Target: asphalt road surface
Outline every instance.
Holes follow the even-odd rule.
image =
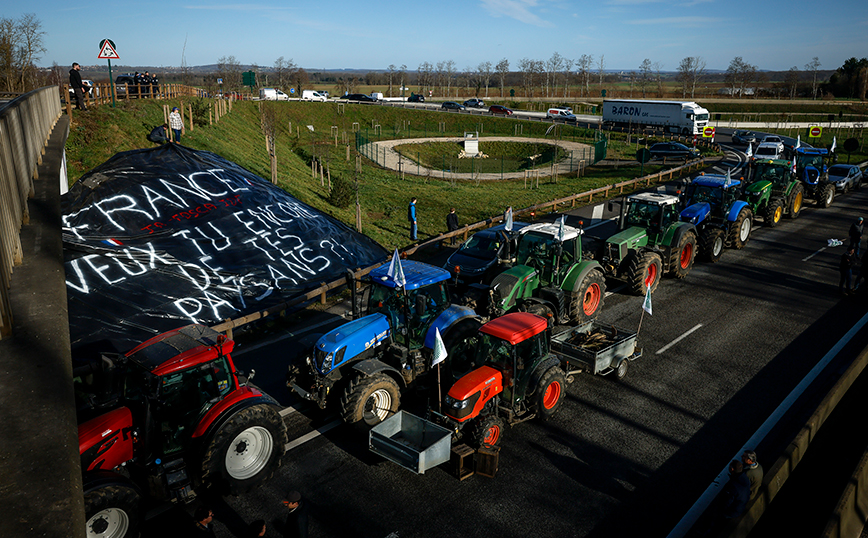
[[[697,263],[685,280],[664,279],[652,297],[653,315],[643,314],[642,298],[630,296],[612,280],[599,319],[627,329],[640,329],[639,344],[645,351],[622,382],[584,374],[575,378],[557,415],[548,422],[530,421],[505,430],[496,477],[475,476],[460,482],[441,466],[418,476],[368,452],[365,432],[340,424],[335,416],[302,403],[282,384],[286,364],[304,352],[303,337],[311,334],[302,326],[291,336],[276,334],[269,342],[239,347],[233,355],[241,369],[257,369],[255,382],[288,407],[285,418],[290,432],[290,447],[276,476],[264,486],[246,496],[205,499],[217,513],[217,537],[242,536],[244,524],[260,518],[274,524],[283,518],[281,499],[285,491],[299,489],[310,503],[310,537],[352,536],[377,538],[526,536],[559,537],[666,536],[727,463],[808,372],[866,312],[866,297],[838,295],[838,260],[844,247],[827,248],[828,238],[846,239],[847,229],[868,203],[868,189],[837,198],[832,208],[821,210],[808,203],[798,220],[786,220],[774,229],[762,227],[759,218],[750,241],[743,250],[727,250],[718,264]],[[808,408],[799,406],[757,448],[761,464],[770,465]],[[606,236],[615,229],[611,216],[601,206],[577,209],[567,223],[583,221],[588,235]],[[180,509],[152,521],[143,536],[164,538],[185,521]],[[868,339],[863,333],[846,349],[820,382],[828,381]],[[310,320],[322,332],[343,320],[335,315]],[[742,157],[732,152],[722,166],[737,166]],[[806,400],[823,396],[819,389],[805,396]]]

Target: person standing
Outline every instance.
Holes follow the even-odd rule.
[[[742,455],[742,461],[744,469],[744,473],[747,477],[750,483],[750,498],[753,499],[756,495],[762,483],[764,472],[762,466],[758,463],[756,453],[750,450],[745,450]]]
[[[308,538],[308,509],[307,505],[302,499],[301,494],[297,491],[292,491],[287,494],[286,499],[283,503],[287,508],[289,512],[283,529],[284,538]]]
[[[740,517],[745,511],[750,495],[750,481],[743,471],[743,463],[737,460],[733,460],[729,465],[730,479],[724,487],[722,494],[724,502],[722,514],[724,519],[734,519]]]
[[[173,132],[174,136],[174,142],[180,143],[182,130],[183,130],[183,121],[179,112],[179,107],[173,107],[172,111],[169,115],[169,125]]]
[[[199,506],[194,513],[194,530],[193,535],[197,538],[217,538],[214,529],[211,524],[214,516],[213,512],[206,506]]]
[[[859,217],[855,223],[851,224],[849,232],[850,243],[849,247],[855,247],[855,256],[858,258],[860,254],[861,240],[863,233],[863,218]]]
[[[453,232],[459,228],[458,216],[454,207],[449,211],[451,212],[447,216],[446,221],[448,232]],[[455,245],[456,241],[456,237],[452,236],[450,239],[450,244]]]
[[[87,108],[84,103],[84,85],[80,73],[80,64],[74,62],[70,71],[69,72],[69,84],[74,93],[77,104],[77,110],[87,111]]]
[[[852,269],[854,265],[855,257],[855,247],[851,245],[845,253],[841,257],[839,268],[840,273],[839,288],[839,292],[842,294],[849,294],[852,290]],[[844,287],[846,282],[846,290]]]
[[[417,225],[416,204],[417,198],[413,197],[408,207],[408,220],[410,223],[410,239],[414,241],[417,240]]]

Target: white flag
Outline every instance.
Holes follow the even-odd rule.
[[[752,149],[752,144],[749,143],[748,146],[746,154],[746,158],[749,159],[753,156]]]
[[[836,148],[836,137],[837,136],[833,137],[833,143],[831,147],[830,152],[834,152]]]
[[[731,176],[730,169],[727,169],[726,178],[724,184],[724,188],[728,188],[728,187],[732,186],[732,181]]]
[[[558,229],[556,237],[557,240],[563,242],[565,237],[565,221],[566,215],[562,215],[558,222]]]
[[[801,134],[797,135],[797,141],[795,147],[794,145],[794,150],[799,148],[801,144],[800,141],[800,135]]]
[[[397,286],[403,288],[406,284],[406,278],[401,265],[400,258],[397,248],[396,247],[387,273],[387,278],[391,279]]]
[[[440,363],[446,358],[448,354],[445,348],[444,343],[440,334],[439,328],[435,328],[435,340],[433,350],[432,367]]]
[[[646,295],[642,306],[643,310],[649,313],[649,315],[652,315],[652,309],[651,292],[650,285],[647,289]]]
[[[507,232],[511,232],[513,228],[513,212],[510,206],[506,211],[504,216],[505,224],[505,229]]]

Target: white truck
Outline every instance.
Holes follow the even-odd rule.
[[[325,101],[329,98],[325,95],[317,91],[313,90],[302,90],[302,100],[321,101]]]
[[[708,125],[709,117],[709,112],[694,102],[680,101],[640,100],[604,100],[602,122],[606,126],[643,127],[661,128],[667,132],[688,135],[702,134],[703,128]]]
[[[260,100],[265,100],[288,101],[290,97],[285,93],[280,90],[273,88],[261,88],[259,94]]]

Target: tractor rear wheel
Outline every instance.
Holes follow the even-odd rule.
[[[634,253],[630,260],[630,264],[627,271],[626,280],[631,288],[632,292],[637,295],[644,296],[649,289],[652,293],[659,283],[662,273],[662,262],[660,256],[654,252],[646,251],[641,253]]]
[[[400,392],[397,383],[385,373],[377,373],[369,376],[358,376],[351,380],[341,399],[341,407],[342,417],[345,422],[350,424],[362,421],[369,426],[374,426],[397,412],[400,404]]]
[[[476,420],[472,434],[472,441],[475,446],[480,447],[485,445],[492,446],[498,446],[502,438],[504,425],[502,420],[498,417],[494,415],[487,415]]]
[[[681,279],[685,278],[690,271],[695,261],[697,241],[695,233],[690,232],[683,235],[675,252],[670,274],[675,277]]]
[[[743,248],[749,239],[752,228],[752,223],[753,214],[750,208],[744,206],[739,213],[736,219],[731,225],[729,242],[734,248],[739,249]]]
[[[139,525],[141,509],[141,497],[133,485],[120,482],[105,485],[86,491],[84,496],[87,538],[133,538],[139,535]]]
[[[787,215],[789,219],[797,219],[803,206],[804,196],[804,189],[801,183],[798,183],[793,189],[789,198],[788,211]]]
[[[552,417],[560,407],[564,394],[566,385],[564,372],[559,366],[552,366],[543,375],[539,381],[535,393],[535,401],[538,414],[542,420],[546,420]]]
[[[596,270],[592,270],[584,278],[578,290],[571,293],[570,310],[570,320],[573,322],[582,322],[594,318],[599,312],[604,301],[606,288],[605,279],[601,271]]]
[[[205,448],[201,464],[202,481],[210,487],[217,487],[233,495],[241,494],[267,481],[279,466],[287,443],[287,433],[286,426],[275,405],[263,403],[244,408],[237,412],[214,433]]]
[[[817,199],[819,207],[823,208],[827,208],[831,206],[834,200],[835,194],[835,187],[830,184],[826,184],[818,189],[817,194]]]
[[[714,263],[719,261],[723,252],[725,244],[724,232],[719,228],[707,228],[702,235],[702,242],[700,247],[700,251],[702,259],[709,262]]]
[[[764,216],[764,224],[769,227],[776,227],[782,219],[783,215],[783,205],[781,200],[776,199],[774,200],[770,200],[765,209]]]

